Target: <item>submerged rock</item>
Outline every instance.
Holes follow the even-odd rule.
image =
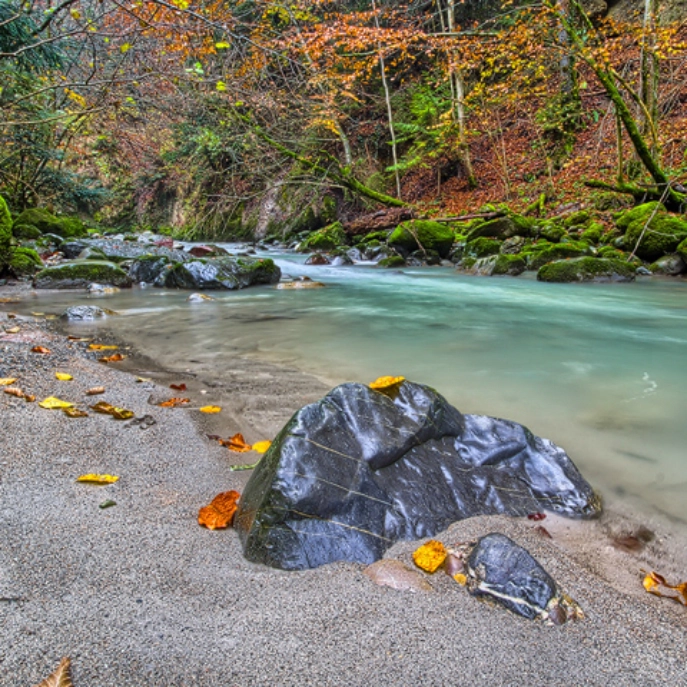
[[[72,321],[91,321],[96,319],[106,317],[106,311],[96,306],[86,305],[68,307],[61,315],[61,319]]]
[[[457,520],[481,514],[525,515],[543,509],[574,517],[593,517],[601,511],[598,499],[565,452],[548,440],[534,436],[528,429],[514,422],[484,416],[463,415],[432,388],[406,381],[382,393],[361,384],[344,384],[331,391],[323,400],[300,409],[281,431],[246,485],[235,521],[247,559],[283,569],[308,569],[339,560],[369,563],[379,559],[396,540],[430,537]]]

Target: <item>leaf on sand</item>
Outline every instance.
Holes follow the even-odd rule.
[[[89,473],[79,476],[76,480],[76,482],[85,483],[91,483],[101,485],[113,484],[119,480],[118,476],[107,474],[101,474]]]
[[[239,492],[232,490],[218,494],[209,505],[201,508],[198,515],[198,520],[199,524],[212,530],[226,528],[231,526],[237,507],[240,496]]]
[[[57,380],[64,381],[69,381],[73,380],[73,376],[67,373],[57,372],[55,372],[55,376]]]
[[[108,350],[116,350],[120,347],[117,345],[112,345],[94,344],[90,344],[88,347],[89,350],[101,351]]]
[[[86,342],[91,340],[90,339],[85,337],[81,337],[73,335],[70,335],[66,337],[68,341],[82,342]]]
[[[31,394],[24,394],[24,398],[26,402],[35,402],[36,398],[36,396]]]
[[[415,565],[429,573],[434,573],[444,562],[447,556],[447,552],[444,546],[441,542],[434,540],[430,540],[414,551],[412,555]]]
[[[190,403],[190,399],[188,398],[173,397],[165,401],[156,404],[161,407],[176,407]]]
[[[0,378],[0,386],[7,386],[13,384],[17,381],[18,377],[8,377],[6,378]]]
[[[99,395],[105,393],[105,387],[99,386],[97,387],[93,387],[87,390],[85,393],[90,396],[95,395]]]
[[[263,454],[270,448],[272,442],[268,440],[265,440],[254,443],[252,446],[252,450],[257,452]]]
[[[401,376],[383,376],[378,378],[374,381],[369,384],[370,389],[380,390],[387,389],[396,386],[405,381],[405,378]]]
[[[119,362],[125,359],[124,355],[120,353],[115,353],[115,354],[98,358],[99,361],[105,363]]]
[[[185,383],[182,383],[178,384],[170,384],[170,388],[177,391],[184,391],[188,388],[187,387]]]
[[[676,585],[669,584],[663,576],[653,571],[645,575],[643,581],[643,585],[646,591],[657,596],[671,599],[683,605],[687,606],[687,582],[683,582]],[[665,593],[667,591],[673,591],[678,594]]]
[[[251,445],[246,443],[242,433],[237,433],[230,438],[225,440],[220,438],[218,442],[232,451],[241,453],[244,452],[249,452],[251,449]]]
[[[5,332],[11,334],[15,334],[21,332],[20,327],[16,326],[5,330]]]
[[[221,412],[222,408],[220,406],[208,405],[209,406],[204,406],[199,408],[200,412],[202,412],[208,414],[213,414]]]
[[[400,561],[393,559],[382,559],[368,566],[363,571],[372,581],[381,586],[387,586],[397,590],[422,591],[433,591],[432,586],[415,571],[409,568]]]
[[[51,353],[50,349],[47,348],[42,346],[34,346],[31,350],[31,352],[43,354],[49,354]]]
[[[152,382],[152,379],[150,378],[140,377],[136,377],[135,382],[138,383]]]
[[[87,417],[90,415],[86,411],[73,407],[68,408],[64,408],[63,411],[66,416],[73,418],[78,418]]]
[[[4,393],[18,398],[24,398],[25,396],[24,392],[20,388],[16,387],[7,387],[3,389]]]
[[[108,403],[101,401],[90,407],[98,413],[111,415],[113,417],[118,420],[127,420],[133,418],[135,414],[130,410],[114,406]]]
[[[50,676],[34,687],[74,687],[71,677],[70,660],[68,657],[64,657],[54,672]]]
[[[51,396],[38,403],[40,407],[48,409],[61,409],[73,407],[74,404]]]

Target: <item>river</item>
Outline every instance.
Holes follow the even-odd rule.
[[[399,375],[434,387],[463,412],[486,414],[515,420],[564,447],[588,480],[609,500],[631,502],[687,523],[687,401],[687,280],[646,279],[633,284],[544,284],[527,275],[516,278],[484,278],[460,275],[450,268],[379,269],[372,266],[314,267],[303,265],[303,255],[273,254],[285,274],[310,276],[326,283],[326,289],[280,290],[259,286],[238,292],[214,292],[212,301],[188,303],[188,292],[135,288],[96,300],[84,293],[39,293],[30,308],[59,314],[66,306],[89,302],[118,311],[119,317],[109,317],[102,325],[168,367],[182,370],[210,361],[220,378],[237,354],[288,365],[313,374],[333,385],[346,381],[368,382],[382,375]]]

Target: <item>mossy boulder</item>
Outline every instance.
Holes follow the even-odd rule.
[[[586,210],[580,210],[571,213],[563,218],[562,221],[563,226],[567,229],[574,227],[585,226],[591,221],[591,214]]]
[[[4,198],[0,195],[0,251],[7,250],[13,237],[12,230],[12,218]]]
[[[395,268],[402,267],[406,266],[406,260],[402,256],[398,255],[395,255],[384,258],[377,263],[377,266],[387,268]]]
[[[526,262],[524,258],[517,255],[500,254],[478,259],[469,269],[471,273],[483,276],[499,276],[503,275],[516,276],[525,271],[526,267]]]
[[[120,287],[126,287],[131,286],[131,280],[127,273],[113,263],[104,261],[86,260],[79,260],[45,268],[36,274],[34,278],[34,287],[41,289],[71,289],[86,288],[93,283],[105,284]]]
[[[471,229],[467,235],[468,242],[480,237],[496,238],[501,240],[515,235],[529,232],[529,228],[526,228],[524,232],[518,228],[516,224],[510,216],[503,216],[482,223]]]
[[[502,243],[497,240],[484,237],[479,237],[466,243],[463,253],[464,257],[480,258],[499,253]]]
[[[589,243],[598,244],[604,234],[605,230],[604,226],[597,222],[591,222],[588,226],[580,235],[580,239]]]
[[[81,220],[67,217],[59,218],[54,215],[47,210],[42,208],[30,208],[22,212],[17,218],[14,223],[16,225],[34,225],[42,234],[49,233],[58,235],[64,238],[75,238],[85,236],[87,233],[85,226]]]
[[[241,258],[230,256],[217,257],[219,258],[193,260],[182,263],[171,263],[164,268],[154,283],[155,286],[197,290],[220,289],[235,290],[259,284],[273,284],[278,282],[281,276],[281,271],[271,259]]]
[[[323,228],[310,234],[299,246],[299,252],[311,252],[328,251],[343,245],[347,245],[347,236],[340,222],[335,222]]]
[[[679,244],[687,238],[687,221],[679,217],[659,210],[653,217],[648,213],[631,222],[626,228],[623,244],[626,249],[633,250],[642,259],[649,262],[654,262],[664,255],[675,252]]]
[[[641,220],[646,222],[652,213],[661,214],[665,214],[666,210],[664,205],[657,201],[642,204],[625,211],[615,214],[614,217],[616,227],[624,233],[632,223]]]
[[[684,259],[679,254],[675,253],[676,254],[667,255],[660,258],[650,266],[650,271],[654,274],[669,276],[676,276],[684,273],[687,271],[687,267]]]
[[[687,239],[685,239],[678,245],[676,251],[683,259],[687,264]]]
[[[129,271],[129,275],[134,283],[154,283],[166,267],[171,262],[167,256],[148,254],[133,259]]]
[[[568,243],[546,244],[543,248],[539,248],[540,244],[535,244],[522,253],[527,253],[528,258],[528,268],[532,270],[538,270],[545,264],[559,260],[580,257],[589,255],[591,251],[589,246],[586,242],[578,241],[572,241]]]
[[[563,283],[576,282],[616,282],[633,281],[635,277],[635,268],[620,260],[589,257],[582,257],[574,259],[557,261],[542,266],[537,273],[538,281]]]
[[[552,243],[558,243],[567,233],[566,228],[552,221],[547,221],[542,224],[539,229],[538,234],[540,237]]]
[[[20,240],[35,240],[42,236],[41,231],[36,226],[28,224],[17,224],[15,223],[12,228],[12,232],[15,237]]]
[[[446,258],[449,254],[454,241],[454,232],[445,224],[428,220],[409,220],[398,225],[388,238],[388,244],[407,253],[411,253],[419,249],[436,251],[442,258]]]
[[[39,271],[44,266],[37,252],[32,248],[20,246],[14,248],[11,252],[8,265],[9,271],[17,277],[27,277],[32,275]]]

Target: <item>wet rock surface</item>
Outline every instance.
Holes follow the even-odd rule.
[[[373,563],[396,541],[432,536],[456,520],[483,514],[523,515],[544,509],[573,517],[595,517],[600,511],[598,499],[565,452],[548,440],[534,436],[528,429],[514,422],[484,416],[463,415],[433,389],[407,381],[382,393],[361,384],[344,384],[331,391],[325,398],[298,411],[278,435],[244,489],[235,521],[247,559],[283,569],[308,569],[339,560]]]

